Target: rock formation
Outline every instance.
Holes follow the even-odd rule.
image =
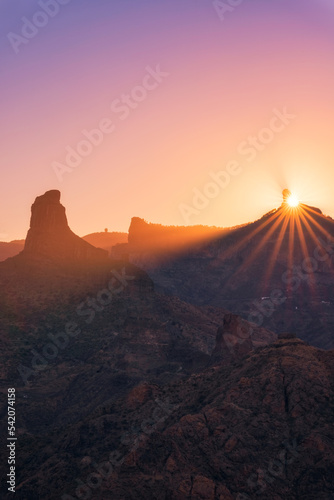
[[[224,318],[223,326],[218,328],[216,339],[216,344],[212,356],[214,362],[220,362],[227,357],[235,357],[236,355],[241,356],[245,354],[253,349],[250,333],[250,324],[247,329],[243,328],[242,319],[234,314],[227,314]]]
[[[288,199],[291,195],[292,194],[290,190],[288,189],[284,189],[282,193],[283,199],[283,204],[286,204]]]
[[[24,249],[22,255],[27,258],[46,259],[56,262],[67,263],[65,264],[105,261],[108,255],[106,251],[94,247],[73,233],[68,225],[65,209],[60,202],[60,192],[57,190],[50,190],[43,195],[37,197],[31,209],[31,213],[30,228],[27,235]]]
[[[256,347],[263,346],[269,344],[277,339],[277,335],[270,331],[259,327],[244,320],[240,316],[229,313],[224,316],[223,324],[224,325],[218,328],[215,347],[212,353],[212,364],[218,364],[232,358],[239,358],[250,352]]]

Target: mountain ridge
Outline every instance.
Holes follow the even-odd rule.
[[[226,308],[277,333],[284,331],[295,331],[301,338],[319,347],[330,348],[334,346],[333,330],[334,326],[334,314],[331,310],[334,290],[334,221],[329,217],[324,216],[320,210],[302,204],[296,209],[288,209],[284,205],[266,214],[256,221],[185,250],[178,255],[162,254],[135,246],[123,246],[123,252],[128,251],[130,261],[145,269],[154,282],[157,290],[170,295],[177,295],[187,302],[200,305],[209,305]],[[313,336],[317,330],[318,337]]]

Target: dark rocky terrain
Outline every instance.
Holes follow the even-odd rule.
[[[125,500],[131,499],[206,500],[243,500],[255,498],[281,500],[329,500],[334,498],[334,429],[333,425],[334,397],[334,354],[314,348],[295,338],[281,338],[273,344],[259,348],[232,362],[204,370],[184,380],[175,380],[165,386],[144,382],[118,396],[112,395],[80,422],[67,421],[64,425],[36,439],[33,433],[21,435],[22,461],[25,472],[17,492],[17,498],[27,499],[40,498],[61,499],[86,498]],[[94,373],[85,371],[85,377],[94,377]]]
[[[220,307],[189,304],[178,297],[159,293],[147,273],[126,259],[108,257],[107,252],[94,247],[74,234],[69,228],[58,190],[38,197],[32,207],[31,225],[23,252],[0,264],[0,285],[5,292],[0,296],[1,392],[6,395],[8,387],[16,387],[16,434],[18,438],[17,481],[16,498],[23,500],[73,498],[118,499],[213,500],[257,498],[290,499],[333,499],[333,354],[307,345],[290,333],[279,336]],[[1,418],[4,423],[7,407],[4,397],[0,409]],[[6,449],[6,430],[1,433],[0,445]],[[2,477],[7,473],[6,462],[1,462]],[[271,297],[279,305],[280,295]]]
[[[21,457],[18,466],[18,498],[43,498],[43,489],[30,493],[26,486],[39,460],[30,450],[33,441],[42,437],[46,439],[54,432],[58,433],[68,425],[78,425],[101,405],[125,396],[139,384],[145,383],[163,385],[173,380],[181,380],[210,366],[214,361],[211,355],[216,345],[217,329],[231,316],[226,310],[210,307],[197,307],[183,302],[176,297],[167,297],[155,292],[153,282],[144,271],[126,261],[110,259],[105,251],[94,247],[77,236],[69,229],[64,208],[60,203],[60,193],[52,190],[37,198],[32,207],[31,224],[23,251],[18,255],[0,263],[0,285],[5,292],[0,296],[1,378],[1,392],[5,394],[9,386],[17,388],[17,431],[20,441]],[[241,320],[233,333],[229,332],[226,363],[239,356],[236,346],[243,344],[249,350],[275,340],[276,334]],[[51,470],[43,474],[44,487],[50,484]],[[0,412],[4,420],[8,406],[3,401]],[[57,498],[57,486],[51,491]],[[72,467],[70,457],[68,467]]]
[[[300,340],[283,338],[272,345],[258,349],[230,366],[221,366],[192,376],[185,382],[173,383],[157,396],[161,399],[168,400],[171,410],[154,423],[152,416],[151,426],[130,441],[130,446],[126,447],[116,438],[112,444],[119,452],[119,465],[107,481],[101,493],[97,493],[96,498],[213,499],[244,499],[248,498],[279,499],[332,499],[334,495],[333,413],[334,407],[333,352],[326,352],[307,346]],[[143,412],[133,425],[136,430],[149,412],[153,416],[154,398],[148,396],[146,406],[138,408],[138,412]]]

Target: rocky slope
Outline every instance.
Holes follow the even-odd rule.
[[[188,381],[170,387],[164,395],[174,407],[170,415],[142,438],[135,449],[130,449],[114,475],[109,478],[104,490],[96,498],[226,499],[267,498],[278,499],[331,499],[334,495],[333,469],[334,465],[333,441],[334,405],[334,353],[321,351],[306,345],[298,339],[282,339],[272,345],[252,353],[229,369],[222,367],[190,377]]]

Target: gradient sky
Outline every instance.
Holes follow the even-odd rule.
[[[71,229],[81,236],[91,232],[108,230],[127,231],[132,216],[164,224],[198,224],[230,226],[254,220],[281,203],[281,190],[286,187],[296,192],[303,202],[320,207],[326,215],[334,216],[334,28],[334,5],[332,0],[244,0],[221,20],[211,0],[70,0],[26,43],[19,43],[17,55],[7,35],[11,32],[21,36],[25,18],[31,20],[42,7],[34,0],[2,0],[0,7],[1,105],[1,163],[0,240],[7,241],[25,237],[29,225],[30,207],[35,197],[50,189],[60,189]],[[66,146],[76,147],[83,138],[82,129],[95,129],[103,118],[110,118],[115,128],[73,171],[64,174],[61,183],[52,168],[53,162],[65,163]],[[123,120],[111,107],[112,103],[141,83],[147,72],[146,68],[158,66],[169,75]],[[225,170],[230,161],[237,161],[241,170],[197,213],[185,220],[180,209],[181,204],[191,207],[195,189],[202,191],[211,180],[210,173]],[[296,117],[260,151],[252,161],[238,150],[240,144],[269,125],[275,109],[285,109]]]

